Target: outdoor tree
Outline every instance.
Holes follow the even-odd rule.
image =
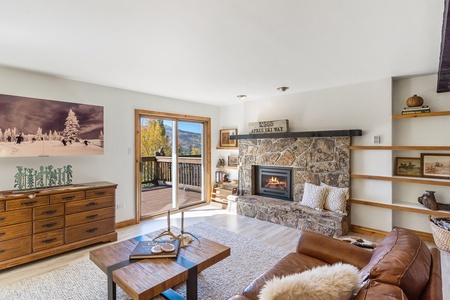
[[[36,137],[35,137],[38,141],[42,140],[43,135],[42,132],[42,128],[40,127],[39,126],[37,130]]]
[[[65,128],[63,132],[63,137],[70,141],[77,141],[81,138],[79,136],[80,132],[79,129],[80,127],[79,122],[74,112],[70,109],[65,123]]]
[[[148,156],[154,156],[155,152],[159,152],[161,148],[165,154],[170,154],[172,150],[171,149],[171,145],[169,139],[166,135],[165,127],[162,120],[148,120],[147,125],[142,127],[141,134],[141,154],[143,157]]]
[[[104,135],[102,130],[101,130],[99,135],[100,145],[102,147],[104,147]]]

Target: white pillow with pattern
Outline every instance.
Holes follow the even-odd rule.
[[[319,211],[323,210],[328,190],[328,188],[326,187],[316,185],[305,182],[304,187],[304,191],[301,203],[300,204],[314,209]]]
[[[324,183],[321,183],[321,186],[327,188],[328,190],[324,205],[325,210],[329,210],[331,211],[338,212],[346,214],[347,213],[346,209],[347,201],[349,198],[349,188],[341,188],[330,186]]]

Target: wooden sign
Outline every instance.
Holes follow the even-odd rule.
[[[263,121],[264,122],[253,122],[248,124],[249,128],[249,134],[254,134],[273,133],[277,133],[288,132],[288,121],[287,119],[285,120]]]

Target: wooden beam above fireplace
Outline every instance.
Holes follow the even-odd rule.
[[[277,133],[257,134],[234,135],[230,136],[230,140],[251,139],[277,138],[287,138],[310,137],[327,137],[350,136],[362,136],[362,129],[350,129],[348,130],[338,130],[316,131],[294,132]]]

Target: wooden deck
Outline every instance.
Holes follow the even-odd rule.
[[[172,208],[172,185],[162,185],[148,188],[143,188],[141,194],[141,216],[150,216],[162,213]],[[201,201],[201,192],[190,189],[179,189],[178,194],[180,201],[180,208],[188,207],[189,206],[201,203],[206,201]]]

